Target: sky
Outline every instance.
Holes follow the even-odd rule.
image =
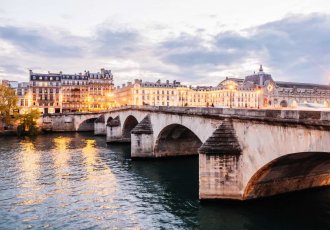
[[[98,72],[102,68],[111,69],[114,76],[114,83],[118,85],[137,78],[145,81],[176,80],[188,85],[216,85],[226,77],[243,77],[257,71],[262,63],[265,72],[272,74],[274,80],[330,84],[330,0],[233,0],[229,1],[219,0],[138,0],[0,0],[0,79],[28,81],[28,69],[42,73],[52,72],[77,73],[85,71]]]

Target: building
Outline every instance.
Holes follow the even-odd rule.
[[[159,79],[157,82],[145,82],[136,79],[133,83],[129,82],[121,87],[118,86],[115,91],[116,106],[135,105],[174,106],[205,107],[224,107],[247,108],[278,108],[287,107],[294,108],[304,104],[312,103],[322,107],[329,107],[330,99],[330,86],[304,83],[298,83],[274,81],[271,75],[264,72],[261,64],[258,72],[243,78],[236,78],[228,77],[216,86],[200,86],[194,87],[183,85],[179,82],[175,81],[173,83],[168,81],[162,83]]]
[[[95,73],[91,73],[87,71],[78,74],[52,73],[49,72],[45,74],[39,73],[35,73],[30,69],[30,80],[29,89],[31,92],[31,103],[30,107],[39,109],[43,113],[77,112],[98,111],[109,109],[114,106],[114,99],[112,95],[113,87],[113,76],[110,70],[101,69],[101,72]]]
[[[330,99],[330,86],[314,84],[274,81],[271,75],[264,72],[261,65],[259,71],[243,78],[228,77],[222,81],[216,86],[193,86],[184,85],[177,81],[172,82],[168,81],[145,82],[140,79],[136,79],[132,82],[114,88],[113,77],[111,70],[100,69],[102,71],[95,73],[86,72],[77,74],[53,73],[35,73],[30,69],[30,83],[18,83],[14,81],[3,80],[2,83],[15,89],[19,99],[18,104],[20,113],[23,113],[32,108],[39,109],[41,113],[82,112],[107,110],[115,107],[128,105],[177,106],[202,107],[247,108],[277,108],[288,107],[292,108],[299,107],[303,105],[312,104],[318,107],[329,107]]]
[[[308,104],[313,104],[319,107],[329,107],[330,97],[330,85],[323,85],[307,83],[286,82],[278,81],[274,81],[270,74],[265,74],[261,65],[259,71],[260,72],[246,77],[244,84],[250,84],[254,85],[260,93],[260,99],[261,107],[266,108],[276,108],[287,107],[294,108],[302,106]]]
[[[115,99],[113,93],[114,87],[113,80],[113,76],[111,72],[111,70],[106,70],[102,68],[100,72],[94,73],[86,72],[85,75],[87,76],[88,82],[88,94],[87,99],[85,96],[85,102],[87,102],[87,105],[88,111],[95,111],[106,110],[111,108],[115,106]]]
[[[181,90],[186,87],[180,84],[180,82],[175,81],[171,82],[167,81],[163,83],[159,80],[156,82],[142,82],[142,80],[135,79],[134,83],[128,82],[127,85],[123,84],[122,87],[117,87],[115,91],[116,104],[117,106],[134,105],[142,105],[165,106],[180,106],[180,94]]]
[[[247,86],[249,85],[243,85],[238,81],[234,81],[233,79],[227,78],[216,87],[206,86],[202,86],[194,87],[183,85],[179,82],[175,81],[171,82],[167,81],[163,83],[159,80],[156,82],[142,82],[142,80],[135,80],[133,84],[129,82],[121,87],[117,87],[115,91],[115,95],[117,106],[132,105],[142,105],[165,106],[178,106],[201,107],[250,107],[248,108],[257,107],[257,91],[253,88]]]
[[[18,103],[19,113],[23,114],[29,111],[29,109],[31,106],[32,99],[32,95],[29,90],[29,83],[27,82],[20,82],[22,83],[18,83],[16,90],[16,94],[18,98]]]
[[[88,110],[88,106],[86,102],[85,101],[88,95],[88,77],[84,74],[76,74],[72,75],[68,74],[64,74],[60,73],[62,74],[61,79],[62,104],[62,112],[71,112],[86,111]]]
[[[52,73],[48,72],[47,74],[34,73],[30,69],[30,82],[29,87],[32,94],[32,98],[31,109],[38,109],[42,113],[58,113],[62,112],[62,102],[61,81],[62,73]]]

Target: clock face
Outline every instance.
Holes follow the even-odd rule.
[[[274,91],[273,90],[273,86],[274,85],[270,84],[267,86],[267,90],[270,92]]]

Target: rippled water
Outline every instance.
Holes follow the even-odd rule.
[[[163,159],[144,161],[130,161],[129,146],[107,146],[104,137],[96,137],[86,134],[56,134],[36,137],[35,139],[18,139],[14,138],[0,139],[0,229],[24,229],[28,228],[37,229],[43,228],[54,229],[236,229],[330,229],[330,189],[298,193],[260,201],[243,203],[199,203],[198,198],[198,158],[178,159]]]

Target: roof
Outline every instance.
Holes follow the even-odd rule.
[[[226,79],[220,82],[217,87],[218,87],[222,86],[225,81],[233,81],[237,83],[238,84],[240,84],[244,82],[244,79],[242,78],[228,77],[226,77]]]
[[[245,78],[244,82],[251,82],[255,84],[260,85],[261,76],[262,78],[263,76],[263,80],[262,85],[264,85],[266,81],[271,80],[269,81],[273,81],[273,80],[270,74],[266,74],[262,72],[259,72],[259,73],[247,76]]]
[[[288,82],[276,81],[276,85],[283,88],[294,88],[311,89],[317,88],[318,89],[326,90],[330,90],[330,85],[324,85],[309,83],[304,83]]]

